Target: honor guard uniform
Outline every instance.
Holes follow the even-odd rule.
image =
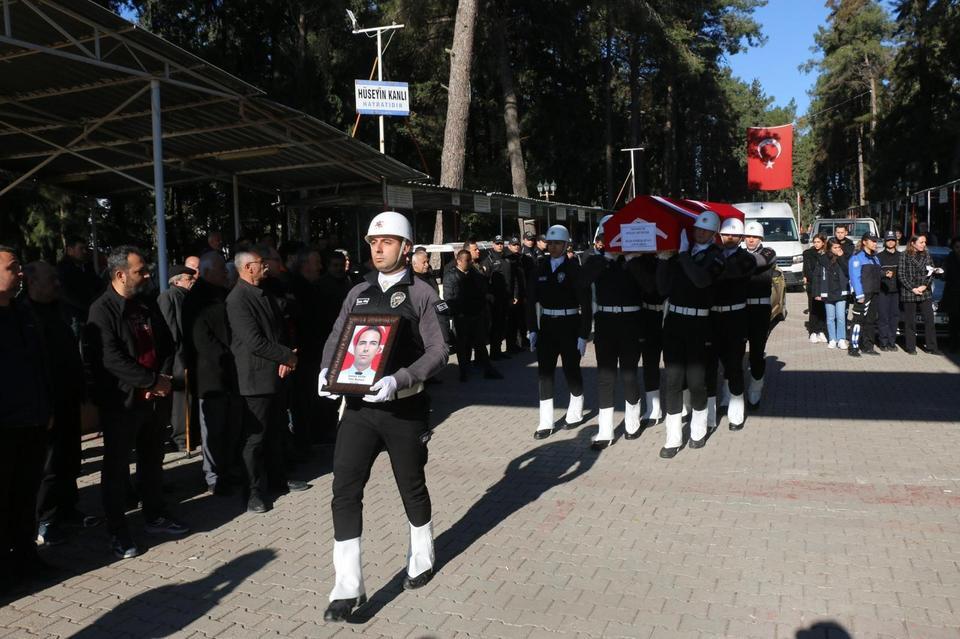
[[[581,281],[581,267],[577,260],[568,258],[564,253],[569,237],[569,231],[559,224],[549,228],[546,237],[548,254],[539,258],[528,280],[527,301],[528,337],[531,347],[537,353],[539,397],[539,423],[534,437],[541,440],[553,434],[554,410],[554,375],[559,355],[570,395],[565,421],[567,427],[577,426],[583,420],[583,382],[579,359],[584,355],[592,319],[592,311],[588,288]]]
[[[765,348],[770,329],[772,280],[776,261],[776,254],[774,250],[763,246],[764,228],[760,222],[750,220],[744,228],[746,250],[754,255],[757,265],[747,284],[747,331],[749,350],[750,379],[746,391],[746,401],[752,408],[759,405],[763,389],[765,370]]]
[[[661,385],[660,363],[663,343],[663,329],[665,296],[659,293],[656,286],[657,258],[652,254],[645,254],[629,261],[628,265],[634,273],[641,286],[641,348],[643,381],[645,394],[645,403],[640,422],[641,430],[634,434],[627,431],[625,439],[634,439],[648,426],[658,423],[662,420],[662,413],[660,393]]]
[[[744,421],[744,387],[743,360],[747,335],[747,281],[756,268],[756,261],[748,251],[740,247],[744,232],[744,222],[734,217],[723,221],[719,231],[722,245],[723,268],[717,277],[714,287],[714,304],[711,308],[712,337],[707,353],[706,387],[708,396],[707,403],[707,426],[711,431],[717,427],[716,409],[717,400],[716,396],[719,364],[723,364],[725,382],[724,387],[729,389],[730,396],[727,414],[729,428],[734,431],[742,429]]]
[[[637,376],[637,368],[640,357],[642,292],[639,284],[627,265],[627,254],[605,252],[603,242],[603,224],[612,216],[606,216],[601,219],[595,235],[593,253],[585,258],[583,269],[583,285],[594,285],[594,341],[596,354],[599,414],[599,429],[590,448],[601,451],[611,444],[614,438],[614,394],[618,365],[623,382],[625,405],[624,427],[628,435],[638,435],[640,428],[640,393]]]
[[[434,557],[431,504],[424,473],[427,457],[429,403],[423,383],[446,365],[448,351],[438,316],[446,307],[431,286],[416,277],[404,261],[412,246],[412,226],[402,214],[390,211],[374,216],[365,239],[371,245],[371,260],[376,268],[348,293],[324,350],[318,389],[321,396],[331,396],[323,389],[343,328],[351,314],[386,314],[400,317],[388,362],[381,364],[384,374],[364,397],[347,397],[334,451],[332,512],[335,538],[333,555],[335,582],[324,618],[329,621],[341,621],[366,600],[362,571],[361,545],[363,492],[375,459],[382,450],[387,451],[409,523],[410,540],[404,588],[411,589],[425,585],[433,575]]]
[[[660,453],[661,458],[673,458],[683,445],[682,430],[683,387],[685,381],[690,392],[692,413],[690,429],[690,448],[699,448],[704,445],[707,432],[706,348],[712,334],[710,310],[714,303],[714,283],[724,266],[721,249],[713,242],[719,227],[719,216],[713,211],[704,211],[698,217],[692,230],[693,238],[688,249],[686,237],[681,231],[681,245],[679,253],[668,251],[658,253],[657,286],[659,292],[667,297],[667,309],[663,330],[663,357],[665,366],[664,381],[661,396],[665,413],[666,442]]]

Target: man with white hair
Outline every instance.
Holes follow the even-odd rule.
[[[174,388],[170,421],[171,430],[168,444],[175,450],[186,450],[186,413],[185,370],[183,353],[184,338],[182,312],[184,301],[195,282],[197,270],[184,264],[171,266],[168,276],[169,288],[160,294],[157,301],[161,312],[169,328],[176,349],[173,372],[173,382]],[[189,258],[197,266],[199,266],[199,258]]]

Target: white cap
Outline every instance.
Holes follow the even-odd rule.
[[[726,235],[739,236],[744,234],[744,225],[742,221],[736,218],[727,218],[722,222],[719,233]]]
[[[605,234],[603,228],[605,223],[610,220],[614,216],[611,214],[607,214],[599,220],[597,228],[595,232],[594,241],[595,242]]]
[[[706,210],[699,214],[696,221],[693,226],[705,230],[715,233],[718,232],[720,224],[720,219],[716,212]]]
[[[570,235],[568,229],[561,225],[553,225],[548,229],[545,237],[546,241],[555,241],[570,242]]]
[[[395,236],[400,237],[412,244],[413,240],[412,226],[405,216],[395,211],[386,211],[376,215],[371,221],[366,235],[364,239],[369,243],[371,237],[376,236]]]
[[[753,237],[764,238],[764,226],[759,222],[755,220],[747,222],[743,235]]]

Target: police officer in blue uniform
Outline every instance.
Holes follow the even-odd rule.
[[[382,364],[384,374],[363,397],[347,397],[335,447],[332,508],[335,540],[333,554],[335,582],[324,618],[328,621],[343,621],[367,599],[362,574],[361,540],[363,491],[375,459],[382,450],[387,450],[409,523],[410,540],[404,589],[423,587],[433,575],[434,558],[431,503],[424,472],[427,459],[429,401],[423,384],[446,365],[448,350],[438,315],[447,309],[431,286],[415,276],[405,260],[413,244],[412,226],[402,214],[390,210],[374,216],[365,239],[371,247],[371,261],[376,269],[349,291],[324,349],[318,389],[321,396],[331,396],[324,388],[341,332],[350,314],[388,314],[400,317],[390,359]]]
[[[881,268],[879,259],[876,253],[878,237],[868,232],[862,236],[859,250],[852,255],[848,264],[850,282],[854,292],[855,301],[851,315],[852,323],[849,356],[859,357],[861,353],[878,356],[878,351],[874,347],[877,312],[875,300],[880,291],[881,277]]]

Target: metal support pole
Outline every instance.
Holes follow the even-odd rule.
[[[154,185],[158,262],[157,266],[158,282],[161,292],[168,288],[167,250],[167,242],[165,220],[165,195],[162,138],[160,80],[154,79],[150,82],[151,92],[151,102]]]
[[[234,227],[234,245],[239,238],[241,232],[240,217],[239,190],[238,176],[234,174],[232,178],[233,217]]]
[[[499,213],[500,217],[499,222],[499,226],[500,228],[499,233],[502,237],[503,233],[503,202],[501,198],[500,202]]]
[[[378,81],[382,82],[383,78],[382,51],[382,31],[378,29],[376,33],[377,41],[377,59]],[[378,115],[379,125],[379,149],[381,154],[385,154],[384,115]]]

